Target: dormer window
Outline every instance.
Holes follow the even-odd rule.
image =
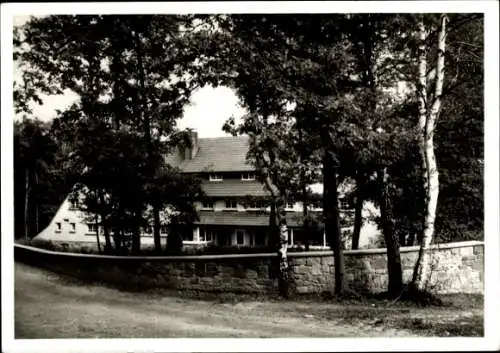
[[[246,172],[241,174],[241,180],[246,181],[250,181],[255,180],[255,173]]]
[[[223,179],[222,175],[217,173],[211,173],[209,176],[209,181],[222,181]]]

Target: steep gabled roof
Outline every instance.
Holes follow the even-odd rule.
[[[180,169],[184,172],[188,173],[207,172],[213,171],[216,172],[225,172],[248,171],[254,170],[253,166],[246,162],[246,156],[249,146],[249,141],[248,136],[226,136],[228,137],[205,138],[198,139],[198,149],[196,154],[192,160],[185,160],[180,163]]]

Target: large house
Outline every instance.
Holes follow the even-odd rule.
[[[194,227],[192,234],[186,235],[183,241],[185,245],[197,245],[215,244],[229,246],[266,246],[269,241],[268,227],[270,210],[264,202],[268,193],[264,185],[256,180],[253,166],[246,161],[249,140],[247,136],[204,138],[198,138],[194,131],[192,148],[179,149],[166,158],[169,163],[180,168],[185,173],[193,173],[202,179],[202,187],[205,193],[205,198],[196,202],[199,218]],[[60,208],[49,226],[36,237],[67,242],[95,241],[97,225],[82,213],[67,199]],[[302,206],[300,202],[290,202],[286,207],[286,216],[289,229],[289,246],[304,244],[306,235],[302,230]],[[322,228],[316,228],[308,232],[309,242],[312,247],[328,247]],[[142,244],[153,244],[152,229],[144,229],[141,240]],[[361,241],[374,232],[373,225],[367,224],[362,230]],[[320,202],[313,202],[309,211],[319,215],[322,211]],[[352,212],[341,197],[339,206],[343,213],[348,214]],[[162,227],[161,234],[165,240],[167,234],[166,227]]]

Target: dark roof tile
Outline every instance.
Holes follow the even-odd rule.
[[[241,211],[199,211],[199,220],[198,224],[213,225],[243,226],[269,226],[269,214],[261,212]],[[301,226],[301,214],[298,212],[290,212],[286,215],[288,226],[293,227]]]
[[[185,160],[179,165],[182,171],[188,173],[205,172],[214,171],[219,172],[242,171],[249,171],[254,170],[254,167],[246,162],[246,156],[249,146],[249,140],[248,136],[226,136],[228,137],[205,138],[198,139],[198,150],[194,158],[190,160]]]
[[[265,196],[269,195],[269,194],[264,185],[257,181],[244,181],[237,179],[225,179],[225,180],[218,182],[203,181],[202,187],[208,197],[223,197],[232,196],[236,197],[253,196]]]

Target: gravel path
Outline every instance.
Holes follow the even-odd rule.
[[[69,281],[48,271],[16,263],[15,268],[15,338],[151,338],[196,337],[226,338],[235,337],[257,338],[270,337],[401,337],[416,336],[411,331],[386,327],[377,323],[371,318],[359,318],[350,316],[349,320],[345,319],[346,306],[326,303],[283,301],[224,303],[146,293],[133,293],[96,285],[90,285]],[[361,306],[352,309],[359,310],[364,310]]]

